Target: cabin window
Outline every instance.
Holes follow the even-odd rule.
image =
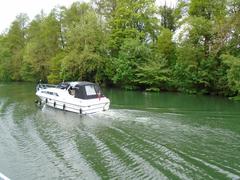
[[[50,95],[59,96],[58,94],[53,92],[47,91],[41,91],[42,93]]]
[[[88,85],[86,86],[85,87],[86,95],[88,96],[92,96],[97,94],[96,93],[95,89],[93,85]]]
[[[99,96],[98,92],[99,94],[100,92],[101,97],[103,97],[103,93],[102,95],[100,88],[97,85],[93,84],[88,84],[84,85],[79,85],[75,86],[75,98],[86,99],[91,99],[98,98]]]

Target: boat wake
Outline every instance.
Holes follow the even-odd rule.
[[[215,128],[205,125],[197,126],[193,123],[189,124],[188,118],[186,114],[176,113],[166,113],[152,112],[141,110],[117,109],[111,109],[108,111],[86,115],[82,115],[74,113],[58,110],[44,105],[41,109],[36,109],[35,113],[25,113],[28,108],[21,104],[10,104],[6,101],[0,103],[1,110],[0,139],[0,157],[9,157],[7,158],[2,158],[0,164],[0,170],[6,163],[13,164],[11,177],[15,179],[21,179],[21,177],[28,177],[31,179],[75,179],[79,178],[84,179],[198,179],[219,179],[223,178],[236,179],[240,179],[240,158],[238,152],[240,145],[239,143],[240,135],[227,129]]]

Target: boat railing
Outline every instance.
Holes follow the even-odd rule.
[[[51,84],[45,84],[39,83],[36,88],[37,91],[41,89],[52,88],[57,88],[57,85]]]

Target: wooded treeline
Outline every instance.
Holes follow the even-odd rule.
[[[95,0],[90,3],[73,3],[70,8],[62,7],[54,8],[48,15],[41,12],[31,22],[26,14],[20,14],[5,33],[0,35],[0,81],[35,81],[41,80],[56,83],[63,80],[68,81],[80,80],[93,81],[103,84],[116,86],[129,89],[153,90],[182,91],[193,93],[213,94],[229,96],[239,95],[240,91],[240,0],[179,0],[176,7],[157,6],[154,0]]]

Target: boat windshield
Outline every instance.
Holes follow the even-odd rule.
[[[61,83],[56,87],[62,89],[66,89],[71,85],[69,83]]]

